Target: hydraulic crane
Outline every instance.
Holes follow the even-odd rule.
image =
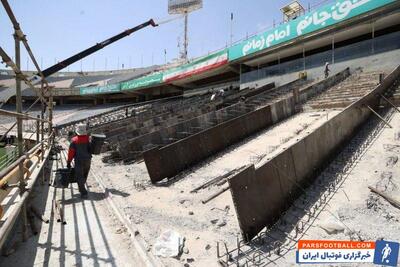
[[[146,22],[134,27],[124,31],[102,42],[98,43],[93,46],[70,57],[42,71],[43,78],[49,77],[51,75],[78,61],[88,56],[121,39],[135,32],[151,25],[154,27],[159,26],[151,19]],[[39,73],[29,78],[32,84],[36,84],[40,82],[42,78]]]

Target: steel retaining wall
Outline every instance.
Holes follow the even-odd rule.
[[[143,154],[145,162],[151,181],[155,183],[166,178],[170,178],[178,174],[182,171],[233,144],[292,115],[296,112],[296,104],[293,96],[288,96],[287,98],[219,124],[173,143],[160,148],[154,148],[144,152]],[[342,81],[350,75],[349,68],[327,79],[310,86],[300,92],[299,102],[304,101],[318,93]]]
[[[270,227],[278,220],[281,215],[300,194],[298,185],[304,185],[312,181],[319,172],[339,150],[341,146],[351,139],[361,124],[365,122],[371,113],[367,106],[374,108],[379,106],[379,94],[389,89],[400,75],[400,65],[378,86],[373,91],[351,105],[308,135],[267,162],[260,166],[251,166],[229,179],[229,184],[243,238],[248,242],[265,227]]]
[[[190,107],[186,107],[185,111],[172,111],[163,113],[145,120],[141,120],[138,116],[132,119],[124,124],[114,125],[108,125],[108,128],[104,127],[100,130],[96,129],[96,131],[106,134],[108,143],[110,143],[123,141],[135,138],[158,130],[168,126],[172,124],[176,124],[183,120],[188,120],[194,117],[216,110],[216,105],[201,105],[200,107],[196,107],[194,104]]]
[[[241,98],[250,96],[252,97],[246,99],[249,101],[277,89],[278,88],[274,88],[274,83],[272,83],[257,89],[248,91],[249,92],[241,91],[239,95],[238,95],[233,98],[226,97],[222,100],[212,101],[222,108],[205,113],[199,115],[199,116],[184,120],[178,120],[175,124],[165,127],[163,127],[155,131],[151,131],[145,134],[131,138],[126,138],[120,139],[117,145],[117,150],[123,159],[134,159],[142,156],[142,152],[155,147],[159,148],[170,144],[187,137],[190,135],[200,132],[205,129],[210,128],[209,124],[212,122],[216,122],[221,123],[226,120],[225,116],[232,110],[243,110],[246,108]],[[302,80],[295,80],[294,83],[304,82]]]
[[[154,132],[172,125],[176,125],[183,121],[187,121],[191,119],[217,110],[223,107],[227,107],[239,101],[241,97],[249,97],[254,96],[275,88],[275,83],[271,83],[256,89],[250,90],[250,89],[237,92],[228,92],[226,98],[210,102],[210,95],[204,95],[198,99],[194,99],[187,103],[180,103],[175,106],[169,107],[171,109],[150,118],[146,121],[139,116],[118,121],[118,122],[96,128],[96,131],[106,134],[107,139],[110,143],[115,142],[122,142],[139,137],[139,136]],[[158,139],[157,142],[161,142]]]

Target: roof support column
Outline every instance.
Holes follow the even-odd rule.
[[[240,62],[239,67],[239,79],[240,79],[239,83],[241,86],[242,82],[242,65]]]
[[[278,69],[279,67],[278,71],[280,74],[281,68],[281,64],[280,66],[281,61],[280,63],[281,59],[279,51],[278,53]]]
[[[333,32],[332,41],[332,64],[336,63],[335,62],[335,35]]]
[[[375,21],[373,21],[372,24],[372,54],[375,54],[375,39],[374,41],[375,37]]]

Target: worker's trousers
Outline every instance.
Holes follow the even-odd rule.
[[[86,194],[87,192],[85,186],[90,169],[91,164],[91,160],[89,159],[87,160],[75,160],[75,173],[77,184],[78,182],[79,192],[82,194]]]

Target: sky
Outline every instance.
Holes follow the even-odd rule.
[[[42,69],[47,67],[127,29],[142,23],[152,18],[159,21],[171,17],[168,13],[168,0],[150,0],[144,1],[128,0],[8,0]],[[288,4],[291,0],[204,0],[202,9],[191,13],[189,17],[189,58],[198,57],[223,48],[230,44],[231,24],[234,42],[247,36],[265,30],[282,21],[281,7]],[[147,66],[169,62],[179,55],[178,39],[183,40],[183,32],[184,20],[181,18],[154,28],[145,28],[121,40],[70,66],[65,71],[80,71],[107,70]],[[14,53],[13,27],[4,9],[0,5],[0,45],[11,57]],[[34,70],[33,63],[28,61],[27,53],[22,48],[21,61],[22,69]],[[330,0],[299,0],[306,9],[309,5],[313,8]],[[231,22],[231,12],[235,15]],[[5,68],[1,63],[0,68]]]

